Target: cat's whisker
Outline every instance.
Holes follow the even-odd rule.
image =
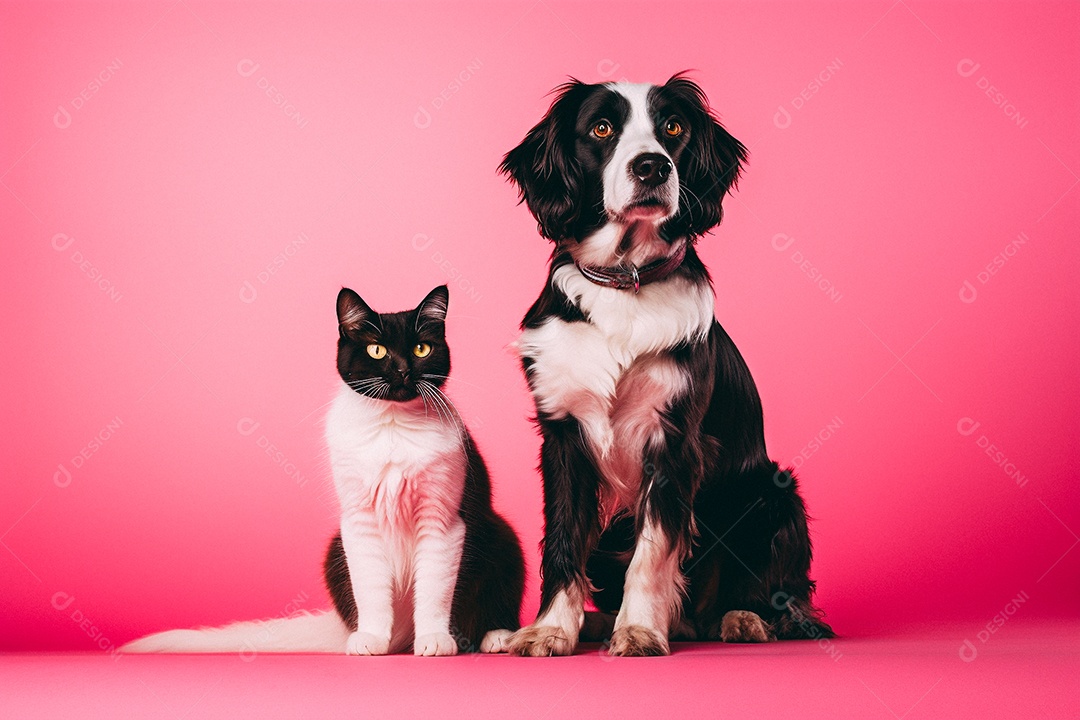
[[[371,384],[356,386],[350,386],[351,389],[358,392],[363,393],[377,387],[377,384]]]
[[[432,401],[432,408],[429,409],[429,399],[430,401],[429,391],[425,388],[423,383],[417,385],[417,389],[423,401],[425,410],[425,417],[430,417],[430,409],[434,409],[437,416],[441,417],[437,409]]]
[[[452,423],[453,419],[448,412],[444,413],[444,410],[448,410],[439,400],[435,393],[435,388],[429,383],[425,381],[421,381],[417,386],[422,391],[426,398],[430,399],[433,406],[440,421],[448,424]]]
[[[461,383],[479,388],[483,386],[477,384],[468,382],[456,377],[452,377],[448,375],[422,374],[421,377],[429,379],[434,379],[449,380],[455,383]]]
[[[380,379],[380,382],[374,388],[372,398],[378,400],[383,399],[390,389],[390,384]]]
[[[455,425],[458,429],[460,435],[461,425],[460,416],[447,404],[445,395],[434,385],[426,381],[420,381],[418,387],[423,386],[434,404],[439,409],[439,414],[442,419],[445,410],[445,421],[449,424]]]
[[[437,396],[453,410],[455,416],[460,420],[460,414],[455,405],[446,394],[442,392],[439,388],[432,386],[433,389]]]
[[[448,424],[454,425],[457,431],[463,452],[467,453],[466,443],[467,433],[464,423],[456,407],[443,392],[429,383],[427,383],[429,390],[431,393],[434,401],[446,410]]]
[[[417,387],[423,389],[427,396],[431,398],[433,403],[438,403],[438,398],[436,394],[437,388],[431,383],[425,380],[422,380],[417,382]],[[442,407],[440,403],[439,405],[440,409]]]
[[[362,396],[371,399],[381,399],[389,388],[389,384],[384,380],[380,378],[367,378],[357,381],[351,381],[347,383],[351,388]]]

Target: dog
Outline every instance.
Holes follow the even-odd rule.
[[[607,652],[617,656],[667,655],[672,639],[762,642],[778,639],[833,637],[833,632],[812,602],[811,549],[805,507],[794,475],[770,460],[766,452],[761,402],[747,365],[714,315],[715,296],[707,269],[694,249],[697,241],[722,220],[722,199],[736,186],[748,152],[717,120],[702,89],[681,73],[661,85],[570,81],[558,87],[548,112],[504,158],[500,169],[517,187],[542,236],[555,243],[547,284],[524,318],[516,346],[534,402],[542,445],[540,463],[544,494],[541,609],[535,621],[509,638],[510,652],[527,656],[569,655],[575,651],[585,623],[585,601],[614,619]]]

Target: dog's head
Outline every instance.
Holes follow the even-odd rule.
[[[622,83],[586,84],[573,80],[556,89],[556,97],[545,117],[529,131],[522,143],[507,153],[500,167],[517,185],[543,236],[568,245],[575,257],[602,265],[626,259],[637,263],[643,256],[663,254],[662,246],[683,238],[692,240],[721,222],[723,197],[737,181],[747,154],[744,146],[729,134],[713,115],[701,87],[679,74],[660,85]]]

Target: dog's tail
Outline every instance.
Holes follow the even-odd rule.
[[[312,613],[302,612],[289,617],[260,621],[237,622],[220,628],[178,629],[155,633],[128,643],[118,650],[123,653],[238,653],[252,656],[260,652],[329,653],[344,653],[350,631],[337,613],[331,610]]]

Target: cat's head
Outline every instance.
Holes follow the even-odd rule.
[[[423,382],[440,389],[450,372],[450,352],[445,340],[445,320],[448,304],[448,288],[444,285],[433,289],[414,310],[391,313],[378,313],[372,310],[356,292],[344,287],[337,297],[337,312],[339,331],[337,366],[342,379],[358,393],[376,399],[404,402],[421,397]]]

